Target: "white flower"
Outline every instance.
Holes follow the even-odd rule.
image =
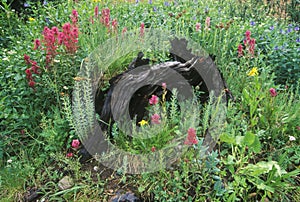
[[[7,160],[7,163],[12,163],[12,159],[8,159],[10,160]]]
[[[289,136],[289,140],[291,141],[295,141],[297,139],[293,136]]]

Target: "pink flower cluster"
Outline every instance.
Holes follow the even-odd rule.
[[[245,33],[245,39],[243,41],[245,48],[248,52],[249,55],[253,57],[254,55],[256,40],[253,38],[251,38],[251,31],[247,30]],[[239,44],[238,47],[238,57],[242,57],[244,55],[244,51],[243,48],[244,48],[242,44]]]
[[[27,65],[30,66],[30,67],[25,70],[26,76],[27,81],[28,79],[28,85],[32,88],[34,89],[35,88],[35,84],[36,84],[33,78],[33,73],[36,74],[40,74],[39,70],[40,68],[37,64],[37,62],[33,60],[30,59],[30,56],[29,56],[25,54],[24,55],[24,59]]]
[[[160,124],[161,120],[160,121],[161,118],[159,114],[155,114],[151,116],[151,123],[154,124]]]
[[[107,8],[102,10],[102,14],[101,17],[100,22],[104,24],[104,26],[106,26],[109,30],[110,26],[110,10],[111,9]]]
[[[47,27],[44,28],[43,33],[43,39],[42,41],[44,45],[46,52],[46,68],[48,68],[50,63],[51,64],[55,57],[58,53],[57,50],[59,46],[63,45],[64,48],[67,53],[73,54],[77,51],[78,35],[79,32],[77,24],[78,18],[78,13],[75,9],[74,11],[73,9],[71,17],[72,23],[66,22],[62,27],[62,31],[60,32],[58,28],[54,26],[51,29]],[[35,48],[36,48],[40,47],[35,44]]]
[[[62,32],[55,26],[51,28],[45,27],[43,31],[43,40],[37,39],[34,40],[34,45],[33,49],[36,50],[38,49],[45,50],[46,57],[45,66],[47,68],[49,68],[55,57],[58,54],[57,49],[62,45],[66,52],[72,54],[76,53],[78,46],[77,47],[78,39],[78,28],[77,24],[78,18],[78,12],[74,9],[70,18],[71,18],[72,23],[65,23],[62,27]],[[41,73],[40,69],[36,61],[30,60],[29,56],[25,54],[24,59],[27,65],[31,66],[25,71],[27,80],[28,80],[28,85],[33,89],[35,85],[35,82],[32,76],[32,73],[37,74]]]
[[[152,96],[149,100],[149,104],[152,105],[156,105],[158,103],[159,99],[156,95],[152,95]]]
[[[193,128],[189,128],[188,130],[188,134],[186,140],[184,142],[185,145],[191,145],[198,144],[198,142],[196,134],[196,130]]]
[[[112,32],[111,31],[116,34],[118,33],[118,24],[117,19],[113,19],[111,22],[110,11],[110,10],[111,9],[107,8],[102,9],[101,13],[101,17],[100,15],[99,17],[99,8],[97,5],[94,10],[94,16],[91,16],[90,19],[91,23],[94,24],[94,19],[96,19],[96,20],[100,17],[100,21],[108,30],[108,32]]]

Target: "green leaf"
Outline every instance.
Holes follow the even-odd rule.
[[[263,174],[269,173],[273,168],[273,166],[276,170],[275,176],[281,176],[286,171],[282,171],[280,167],[276,161],[270,161],[268,162],[262,161],[255,164],[251,164],[247,165],[244,169],[243,167],[240,172],[243,174],[251,176],[257,177]]]
[[[244,144],[248,146],[252,145],[254,143],[256,136],[256,135],[248,131],[247,131],[245,135],[245,137],[243,141]]]
[[[254,150],[253,151],[256,153],[259,153],[261,150],[261,144],[259,139],[258,136],[255,136],[255,140],[254,140],[253,144],[249,145],[250,148]]]
[[[231,144],[235,144],[236,140],[235,142],[235,137],[230,135],[226,133],[222,133],[224,134],[221,134],[220,138],[221,142],[223,142]]]

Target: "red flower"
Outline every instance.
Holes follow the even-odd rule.
[[[201,28],[201,24],[200,23],[196,23],[196,31],[199,31]]]
[[[151,149],[152,152],[155,152],[156,150],[157,149],[153,146]]]
[[[194,128],[189,128],[188,131],[188,135],[184,143],[185,145],[189,145],[198,144],[198,141],[196,136],[196,132]]]
[[[140,26],[140,36],[143,37],[144,35],[145,25],[143,21]]]
[[[238,57],[244,56],[243,55],[243,48],[242,44],[239,44],[238,47]]]
[[[161,118],[159,114],[155,114],[151,116],[151,123],[154,124],[160,124],[160,118]]]
[[[118,24],[116,19],[115,18],[112,22],[112,28],[115,33],[119,32],[118,31],[117,28]]]
[[[274,88],[270,88],[270,90],[269,91],[271,96],[273,97],[277,96],[277,93],[275,89]]]
[[[99,13],[99,7],[97,5],[94,10],[94,14],[96,18],[98,17]]]
[[[165,91],[167,88],[167,86],[165,82],[162,83],[162,87]]]
[[[30,80],[28,84],[31,88],[34,88],[35,84],[36,83],[32,80]]]
[[[34,48],[33,49],[35,50],[39,48],[41,44],[40,45],[40,40],[39,39],[35,39],[34,42]]]
[[[149,104],[152,105],[156,105],[157,104],[159,99],[158,98],[156,95],[152,95],[152,96],[149,100]]]
[[[27,79],[31,79],[32,77],[31,69],[29,68],[25,70],[26,76]]]
[[[251,36],[251,31],[248,30],[245,32],[246,40],[249,41]]]
[[[71,144],[72,147],[76,149],[80,146],[80,141],[78,139],[74,139]]]
[[[73,157],[73,153],[71,152],[70,152],[66,154],[67,159],[68,158]]]
[[[27,65],[28,64],[29,66],[30,62],[30,56],[26,55],[25,53],[24,55],[24,59]]]

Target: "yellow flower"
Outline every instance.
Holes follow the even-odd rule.
[[[257,76],[258,74],[258,72],[257,67],[253,67],[247,75],[250,76]]]
[[[92,0],[92,2],[101,2],[101,0]]]
[[[31,22],[36,20],[35,19],[31,17],[29,17],[29,21]]]
[[[140,120],[142,121],[138,122],[141,126],[143,126],[149,123],[145,120]]]

